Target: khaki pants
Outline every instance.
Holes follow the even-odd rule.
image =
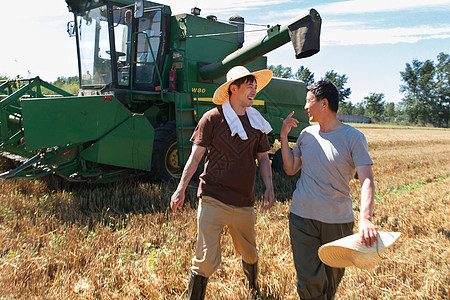
[[[206,277],[210,277],[218,267],[221,261],[221,255],[220,234],[224,226],[228,226],[229,231],[235,248],[245,262],[249,264],[253,264],[257,262],[256,236],[255,229],[256,215],[254,207],[238,207],[227,205],[215,199],[206,196],[199,200],[198,215],[198,232],[196,252],[195,256],[192,261],[192,273]]]
[[[354,222],[338,224],[333,224],[323,223],[316,220],[306,219],[291,213],[289,215],[289,224],[291,244],[292,248],[295,267],[297,274],[297,291],[301,299],[307,299],[322,300],[333,299],[337,288],[344,274],[345,269],[341,268],[333,268],[323,264],[318,257],[318,248],[324,244],[352,234]]]

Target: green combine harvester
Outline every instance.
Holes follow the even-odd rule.
[[[154,180],[169,180],[179,177],[191,151],[190,137],[202,115],[214,107],[212,96],[216,88],[224,82],[227,71],[237,65],[244,65],[251,71],[267,68],[267,59],[263,55],[293,40],[296,58],[308,57],[318,52],[321,21],[320,15],[314,9],[283,26],[278,25],[268,28],[264,38],[244,47],[244,18],[235,15],[226,21],[220,21],[214,16],[201,17],[199,8],[193,8],[191,13],[173,15],[169,6],[146,1],[122,0],[66,0],[69,9],[74,15],[74,20],[68,23],[67,32],[76,39],[80,87],[78,95],[72,95],[36,77],[32,79],[7,81],[0,84],[0,150],[2,155],[24,162],[19,167],[0,175],[3,179],[16,177],[33,178],[55,173],[71,181],[92,182],[111,182],[127,176],[147,174]],[[309,122],[303,111],[306,95],[305,84],[300,81],[273,78],[269,85],[256,96],[254,105],[271,124],[274,131],[268,136],[271,144],[278,138],[282,123],[280,119],[295,109],[300,124],[290,132],[293,141]],[[281,153],[273,155],[274,169],[280,168]],[[44,96],[45,90],[51,90],[60,96]]]

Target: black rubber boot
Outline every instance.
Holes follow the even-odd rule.
[[[257,283],[258,271],[258,262],[257,262],[253,264],[249,264],[245,262],[242,259],[242,262],[244,273],[247,278],[249,288],[251,292],[259,294],[259,288]]]
[[[194,274],[191,270],[190,274],[188,290],[188,299],[193,300],[203,300],[205,297],[208,278],[200,275],[198,275]]]

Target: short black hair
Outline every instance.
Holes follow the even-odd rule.
[[[235,85],[239,88],[243,83],[252,83],[257,82],[256,79],[254,75],[247,75],[247,76],[240,78],[237,79],[230,84],[228,88],[228,92],[229,98],[231,95],[231,91],[230,86],[234,84]]]
[[[333,112],[337,112],[339,105],[339,96],[338,91],[334,84],[328,81],[318,81],[314,83],[307,87],[307,92],[312,92],[318,100],[321,100],[325,98],[329,101],[328,102],[330,108]]]

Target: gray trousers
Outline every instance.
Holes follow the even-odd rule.
[[[338,224],[330,224],[321,222],[316,220],[306,219],[291,213],[289,215],[289,224],[290,236],[294,262],[297,275],[297,292],[301,299],[333,299],[337,288],[344,274],[345,269],[337,268],[333,268],[323,264],[318,257],[318,248],[324,244],[352,234],[354,222]]]

